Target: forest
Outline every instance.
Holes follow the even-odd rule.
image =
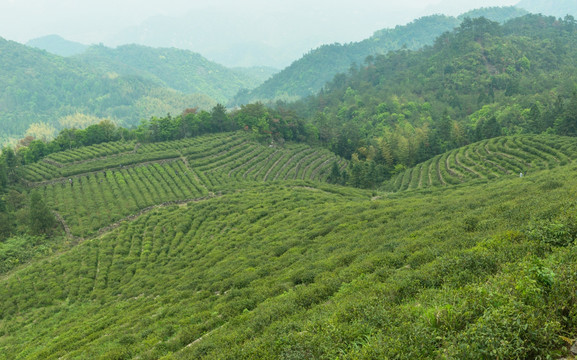
[[[0,146],[11,144],[26,136],[32,136],[38,139],[49,140],[56,136],[60,130],[75,127],[81,129],[107,119],[126,128],[136,126],[141,120],[156,116],[164,116],[169,113],[180,113],[184,108],[195,107],[208,110],[220,102],[225,102],[241,88],[252,88],[266,79],[274,70],[266,68],[230,69],[209,61],[198,54],[189,51],[173,49],[155,49],[143,46],[129,45],[112,49],[97,45],[90,47],[80,54],[72,57],[63,57],[0,38],[0,81],[3,85],[0,89]]]
[[[141,116],[131,127],[86,113],[65,117],[63,128],[47,139],[29,134],[0,152],[0,359],[460,359],[570,359],[577,340],[577,206],[577,140],[576,19],[527,15],[499,23],[484,17],[465,17],[458,27],[439,36],[431,45],[413,50],[406,48],[371,57],[335,76],[319,93],[293,102],[250,103],[231,109],[215,101],[206,106],[186,106],[162,116]],[[154,63],[145,68],[135,63],[132,70],[160,76]],[[69,61],[43,53],[39,61]],[[110,82],[120,84],[130,76],[121,74]],[[138,47],[118,51],[149,51]]]
[[[261,101],[266,103],[280,100],[285,101],[292,101],[315,94],[337,74],[347,72],[352,64],[362,65],[368,56],[386,55],[388,52],[402,49],[417,50],[424,46],[433,44],[436,38],[445,32],[450,31],[459,26],[462,20],[468,17],[473,18],[482,17],[502,23],[510,19],[528,14],[525,10],[515,7],[490,7],[469,11],[457,17],[441,15],[433,15],[420,18],[408,24],[389,29],[382,29],[374,33],[371,37],[361,41],[344,44],[336,44],[324,45],[311,51],[252,90],[242,89],[230,102],[234,104],[245,104],[250,102]]]

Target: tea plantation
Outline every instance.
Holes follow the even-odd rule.
[[[389,182],[392,192],[372,192],[323,183],[335,161],[344,168],[345,162],[327,152],[302,145],[263,146],[240,133],[228,133],[161,144],[107,144],[52,155],[39,163],[20,169],[32,190],[40,191],[49,207],[61,216],[72,240],[60,250],[12,270],[0,277],[0,359],[297,359],[478,359],[561,358],[577,337],[577,170],[574,139],[559,137],[507,137],[484,141],[447,153],[411,169]]]

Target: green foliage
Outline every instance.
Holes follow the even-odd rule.
[[[173,48],[162,48],[158,49],[133,44],[110,48],[100,45],[93,46],[74,58],[84,63],[99,69],[104,72],[111,72],[126,76],[136,75],[143,78],[152,80],[156,83],[179,91],[186,94],[203,94],[218,101],[225,102],[235,94],[239,89],[244,88],[250,89],[260,84],[260,80],[252,77],[250,72],[246,71],[229,69],[206,59],[199,54],[190,51]]]
[[[208,109],[216,103],[205,95],[185,95],[174,90],[167,89],[153,81],[132,75],[120,76],[101,71],[73,59],[59,57],[0,38],[0,79],[3,85],[0,91],[0,101],[2,105],[0,113],[0,141],[3,145],[8,138],[20,138],[36,124],[46,124],[60,128],[58,122],[60,118],[77,113],[88,114],[105,119],[113,119],[128,126],[137,124],[142,118],[164,115],[168,112],[177,113],[188,107],[196,106]]]
[[[252,136],[243,132],[213,134],[174,141],[141,144],[119,142],[105,143],[51,154],[42,161],[21,167],[18,171],[22,178],[42,193],[46,202],[65,219],[73,236],[91,235],[111,224],[132,216],[155,205],[192,201],[243,183],[290,180],[294,179],[324,181],[328,178],[332,162],[343,169],[347,163],[325,149],[313,148],[303,144],[263,145],[252,140]]]
[[[183,205],[150,209],[95,238],[89,238],[55,256],[43,253],[41,240],[13,238],[0,248],[0,256],[25,261],[45,256],[7,274],[0,280],[0,349],[7,357],[46,358],[211,358],[435,358],[540,358],[562,356],[562,336],[572,338],[577,321],[574,271],[577,255],[573,241],[552,244],[542,238],[565,239],[556,224],[564,224],[563,234],[572,231],[576,183],[573,165],[533,171],[530,179],[509,178],[457,187],[378,195],[369,192],[303,180],[259,184],[231,179],[222,195]],[[103,197],[108,211],[115,212],[114,200],[133,201],[110,186],[136,181],[128,169],[108,171],[106,187],[88,177],[73,186],[56,184],[63,194],[55,197],[66,202],[66,192],[79,204],[65,220],[84,222],[105,209],[94,200]],[[208,136],[188,150],[187,161],[200,179],[218,179],[208,174],[214,169],[235,169],[238,165],[226,165],[235,153],[238,157],[272,148],[247,146],[245,136],[222,136],[223,143],[232,145],[209,154],[217,135]],[[142,182],[129,187],[134,200],[183,188],[179,185],[165,186],[159,181],[150,186]],[[176,162],[159,165],[142,179],[161,179]],[[288,155],[297,164],[307,157],[295,152]],[[171,143],[145,144],[151,150]],[[278,180],[291,173],[279,168]],[[327,160],[327,177],[335,160]],[[548,186],[551,178],[564,186]],[[81,204],[87,212],[77,217]]]
[[[401,171],[394,177],[383,185],[384,190],[393,191],[411,190],[437,186],[456,185],[470,181],[485,181],[499,177],[526,177],[537,169],[552,168],[564,165],[577,156],[574,138],[548,135],[524,135],[495,138],[471,144],[435,157],[429,161],[420,164],[412,168]],[[551,179],[542,184],[541,190],[546,191],[555,189],[565,185],[557,180]]]
[[[311,51],[280,72],[276,74],[252,91],[241,91],[231,102],[235,104],[245,104],[256,101],[290,101],[316,94],[328,82],[338,73],[347,73],[353,64],[359,65],[365,64],[372,66],[376,55],[384,55],[391,51],[395,51],[403,48],[417,50],[426,45],[432,45],[438,36],[457,27],[462,19],[466,17],[479,17],[483,16],[495,21],[503,22],[509,19],[526,14],[526,11],[511,7],[503,8],[485,8],[464,14],[458,18],[441,15],[427,16],[416,20],[406,25],[398,26],[393,29],[384,29],[376,32],[369,38],[359,42],[325,45]]]
[[[446,32],[437,39],[434,45],[418,51],[400,50],[376,57],[363,66],[352,68],[348,75],[338,75],[317,95],[290,105],[282,104],[310,122],[318,130],[318,141],[342,157],[385,166],[385,171],[379,172],[365,184],[380,184],[383,174],[385,179],[395,174],[397,164],[410,168],[435,156],[470,143],[504,135],[536,134],[545,133],[571,136],[574,132],[575,86],[577,82],[575,64],[575,33],[577,29],[569,19],[563,20],[535,15],[528,15],[510,21],[502,25],[484,18],[465,18],[462,24],[452,32]],[[449,169],[447,178],[439,180],[441,184],[453,180],[454,176]],[[442,165],[438,172],[444,177]]]
[[[54,217],[38,192],[35,191],[30,194],[29,216],[31,234],[38,235],[49,235],[55,226],[56,225],[56,221]]]

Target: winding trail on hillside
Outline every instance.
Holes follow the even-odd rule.
[[[135,213],[125,217],[108,226],[99,229],[96,236],[92,237],[99,237],[121,226],[125,222],[133,221],[134,220],[148,212],[165,207],[175,205],[186,205],[186,204],[204,201],[222,195],[216,195],[212,193],[207,196],[198,198],[172,201],[169,201],[147,207],[142,209]]]
[[[183,162],[187,170],[191,171],[190,172],[193,176],[196,182],[208,192],[210,193],[210,191],[206,186],[199,178],[190,165],[187,158],[183,155],[183,154],[179,149],[180,158]]]
[[[316,167],[312,170],[310,178],[313,179],[318,179],[319,172],[327,166],[329,162],[334,159],[329,158]],[[312,163],[303,171],[301,180],[305,180],[305,177],[306,173],[313,163]],[[321,162],[323,159],[325,158],[321,158]]]
[[[448,156],[446,156],[445,161],[445,167],[448,173],[452,176],[458,178],[460,182],[463,182],[463,175],[459,173],[454,169],[453,170],[450,166],[450,157]]]
[[[243,174],[243,178],[246,179],[248,175],[252,173],[259,165],[261,166],[258,170],[254,175],[255,179],[270,161],[280,150],[276,150],[270,154],[264,161],[258,161]]]

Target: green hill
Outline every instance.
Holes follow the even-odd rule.
[[[429,358],[443,357],[453,359],[562,357],[568,353],[566,340],[576,338],[575,287],[576,189],[574,158],[559,158],[534,139],[509,137],[486,145],[492,153],[517,144],[531,144],[529,154],[556,164],[553,156],[567,165],[538,167],[541,161],[524,160],[535,166],[526,177],[496,177],[488,181],[391,194],[363,191],[303,179],[317,179],[304,167],[307,149],[262,147],[238,132],[172,142],[143,145],[111,143],[53,155],[45,164],[58,168],[42,177],[52,182],[31,185],[44,196],[49,207],[61,213],[73,237],[51,252],[0,277],[0,354],[11,359],[101,358],[106,359],[191,359],[316,358],[320,359]],[[74,177],[72,186],[58,177],[83,167],[83,172]],[[548,138],[546,144],[561,143],[571,145],[563,138]],[[140,156],[139,161],[119,167],[117,163]],[[265,170],[269,180],[274,172],[276,182],[262,182]],[[121,209],[142,210],[128,217]],[[521,157],[521,145],[510,155]],[[274,161],[276,152],[282,152],[281,161]],[[247,159],[261,156],[269,161]],[[307,163],[324,163],[323,158]]]
[[[0,87],[0,143],[4,144],[9,138],[21,138],[27,133],[38,138],[48,138],[61,128],[59,120],[69,115],[82,114],[89,115],[99,118],[109,118],[126,126],[138,124],[141,119],[165,115],[169,112],[180,113],[184,108],[197,107],[208,109],[216,102],[204,95],[184,95],[174,90],[166,88],[152,81],[135,76],[121,76],[96,70],[72,59],[61,57],[0,38],[0,82],[4,86]]]
[[[417,51],[401,50],[377,57],[346,75],[338,75],[317,95],[295,103],[284,105],[317,128],[320,142],[342,157],[353,160],[353,170],[348,182],[356,186],[372,187],[406,168],[410,168],[447,151],[482,140],[499,136],[546,133],[570,136],[577,136],[577,92],[576,35],[577,27],[573,21],[535,15],[527,15],[509,21],[502,25],[484,18],[466,19],[458,28],[439,37],[432,46]]]
[[[423,17],[403,26],[398,26],[393,29],[385,29],[378,31],[371,37],[360,42],[345,44],[337,44],[325,45],[311,51],[274,76],[252,91],[243,91],[236,96],[232,103],[243,104],[254,101],[286,100],[293,100],[315,94],[338,73],[347,73],[353,63],[359,65],[364,64],[367,56],[374,56],[403,48],[417,50],[424,46],[433,44],[436,38],[445,32],[454,30],[465,17],[478,17],[482,16],[501,22],[526,14],[526,12],[512,7],[505,8],[483,8],[464,14],[458,18],[439,15]]]
[[[124,45],[113,49],[100,45],[91,47],[75,58],[82,62],[106,72],[113,72],[125,76],[137,76],[152,80],[164,86],[189,94],[195,93],[208,95],[220,102],[226,102],[242,88],[253,89],[273,73],[269,70],[261,67],[260,71],[239,69],[233,70],[210,61],[198,54],[191,51],[172,48],[154,48],[138,45]]]
[[[270,109],[257,102],[228,113],[221,105],[206,113],[190,109],[179,116],[153,119],[132,130],[118,129],[106,122],[83,130],[65,130],[52,144],[30,141],[29,147],[0,153],[0,359],[566,359],[577,340],[577,177],[576,23],[572,20],[530,15],[501,24],[483,18],[465,19],[460,26],[419,51],[404,49],[367,60],[366,65],[334,78],[318,96]],[[37,52],[46,65],[66,60]],[[371,190],[335,185],[328,182],[340,182]],[[27,64],[13,64],[18,71]]]
[[[167,203],[188,201],[213,195],[217,192],[252,182],[295,180],[325,180],[329,176],[332,164],[336,162],[344,169],[348,164],[325,149],[317,149],[301,144],[286,144],[282,146],[265,146],[253,141],[245,133],[237,132],[205,136],[177,141],[151,144],[141,144],[120,142],[103,144],[52,154],[37,163],[23,167],[18,171],[23,180],[42,193],[48,206],[59,213],[67,223],[72,235],[81,236],[93,233],[119,220],[151,206]]]
[[[550,169],[570,163],[577,157],[577,140],[573,137],[566,137],[537,135],[527,136],[499,137],[479,142],[444,153],[404,171],[395,176],[385,185],[385,189],[396,191],[420,189],[438,186],[456,185],[475,180],[488,181],[496,178],[526,175],[542,169]]]

